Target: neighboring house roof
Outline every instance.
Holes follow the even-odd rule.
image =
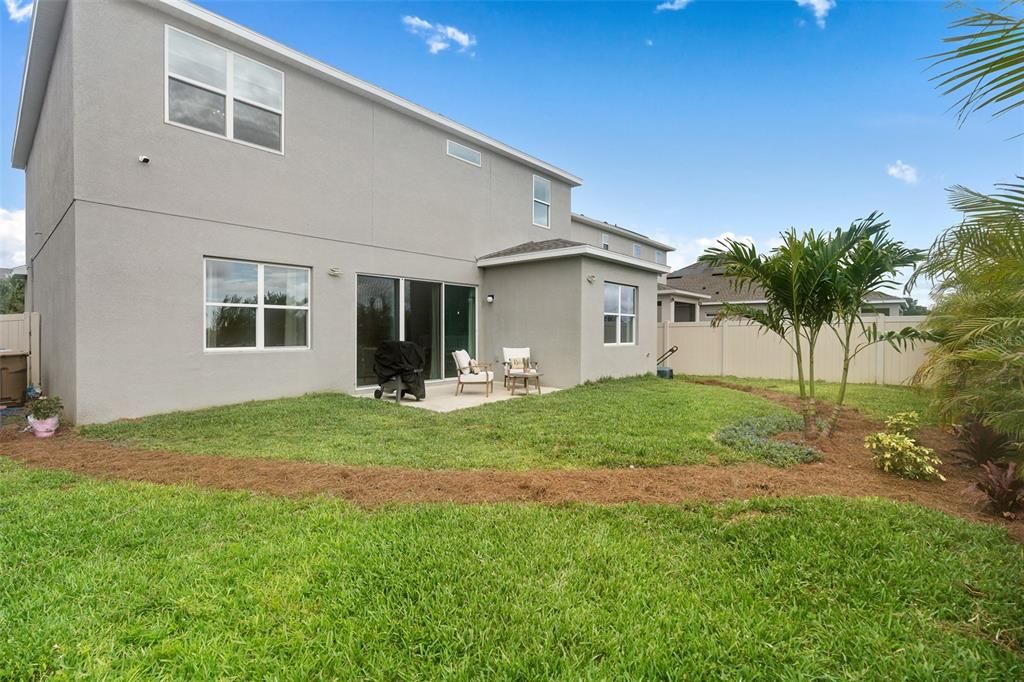
[[[677,295],[689,297],[697,299],[709,299],[710,297],[705,294],[701,294],[682,289],[662,283],[658,283],[658,295]]]
[[[709,297],[708,303],[722,303],[726,302],[741,303],[765,303],[764,293],[759,287],[745,285],[738,290],[732,286],[731,278],[724,274],[724,268],[712,266],[701,261],[672,272],[667,275],[668,285],[674,287],[705,294]],[[904,303],[904,299],[891,295],[875,293],[868,295],[867,300],[874,303]]]
[[[590,245],[566,239],[553,239],[541,241],[530,241],[482,256],[477,259],[477,266],[483,268],[580,256],[585,256],[660,274],[668,273],[669,268],[664,265],[623,254],[606,250]]]
[[[592,218],[579,213],[571,213],[571,220],[577,222],[602,230],[622,236],[654,247],[664,251],[675,251],[674,247],[654,240],[642,234],[621,226]]]
[[[460,138],[480,145],[491,151],[513,159],[573,186],[582,185],[579,177],[371,84],[332,67],[184,0],[145,0],[148,4],[190,23],[247,45],[253,52],[269,56],[389,108],[396,110]],[[68,0],[47,0],[35,4],[22,84],[11,162],[15,168],[25,169],[33,142]]]

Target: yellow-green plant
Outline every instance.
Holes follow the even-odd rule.
[[[872,459],[876,467],[883,471],[905,478],[919,480],[946,480],[936,468],[943,463],[934,454],[933,450],[921,445],[908,435],[901,433],[878,432],[865,437],[865,447],[872,452]]]
[[[919,414],[915,411],[910,411],[896,413],[886,419],[886,431],[890,433],[901,434],[912,437],[919,427],[920,421]]]

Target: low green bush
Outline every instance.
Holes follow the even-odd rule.
[[[821,460],[821,453],[807,445],[773,440],[771,436],[790,431],[800,431],[803,426],[801,417],[795,414],[787,415],[782,414],[747,418],[725,427],[718,432],[715,437],[718,442],[738,451],[763,460],[775,466],[789,466],[795,464],[817,461]]]
[[[945,480],[936,467],[942,463],[935,455],[933,450],[919,444],[910,436],[904,433],[879,432],[865,437],[865,445],[872,453],[872,458],[877,468],[904,478],[919,480]]]
[[[906,412],[899,412],[892,415],[885,420],[886,428],[886,432],[894,434],[902,434],[912,438],[919,428],[920,420],[918,413],[915,411],[908,411]]]

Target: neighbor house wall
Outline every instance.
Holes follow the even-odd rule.
[[[502,347],[530,347],[532,360],[539,362],[545,386],[567,387],[580,383],[580,343],[581,313],[580,300],[582,281],[580,257],[487,268],[481,290],[481,317],[483,333],[478,360],[497,364],[495,369],[501,374]],[[494,295],[494,303],[486,303],[486,295]]]
[[[610,377],[622,377],[649,373],[655,370],[657,339],[657,274],[586,257],[582,262],[582,290],[580,298],[581,320],[581,371],[581,381]],[[632,345],[613,346],[604,344],[603,308],[603,284],[609,282],[637,287],[636,343]]]

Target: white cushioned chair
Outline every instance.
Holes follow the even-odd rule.
[[[484,385],[487,397],[493,390],[494,374],[489,365],[480,364],[473,360],[465,350],[457,350],[451,353],[458,372],[456,394],[463,392],[465,385]]]
[[[509,386],[509,371],[532,373],[533,374],[537,373],[537,363],[531,361],[531,352],[529,347],[517,348],[503,348],[504,385],[507,389]]]

